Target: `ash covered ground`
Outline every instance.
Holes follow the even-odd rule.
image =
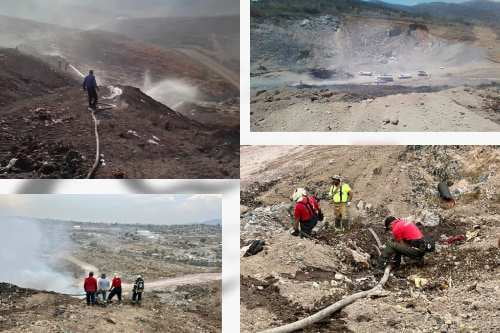
[[[0,88],[1,140],[4,144],[0,156],[0,178],[85,178],[95,161],[96,147],[92,118],[87,109],[87,98],[82,89],[82,75],[93,69],[102,89],[99,93],[102,108],[96,112],[101,140],[101,153],[99,166],[94,178],[174,179],[185,178],[237,178],[239,174],[239,74],[235,68],[236,47],[234,32],[225,36],[215,20],[201,17],[189,22],[172,18],[146,18],[115,21],[114,17],[90,30],[70,28],[16,17],[0,16]],[[236,24],[234,19],[226,18],[218,22],[225,27]],[[163,39],[166,27],[180,32]],[[193,36],[191,43],[182,39],[181,35]],[[200,28],[210,25],[205,32]],[[232,43],[220,46],[226,40]],[[124,35],[112,31],[121,30]]]
[[[264,240],[266,245],[261,253],[240,259],[241,279],[240,291],[242,332],[255,332],[289,323],[306,317],[355,292],[372,288],[383,274],[374,268],[377,256],[375,241],[367,229],[372,227],[384,243],[390,236],[384,232],[383,221],[387,215],[401,216],[422,224],[424,232],[437,241],[437,251],[426,256],[423,269],[407,263],[390,275],[382,297],[361,299],[317,324],[307,328],[304,332],[497,332],[500,326],[498,311],[500,304],[500,245],[500,204],[498,191],[500,154],[498,147],[434,146],[379,146],[337,147],[315,146],[242,147],[242,169],[240,242],[243,250],[254,239]],[[295,188],[304,187],[321,195],[329,189],[330,176],[340,174],[353,188],[353,203],[349,209],[351,225],[347,231],[338,234],[320,222],[314,239],[293,237],[290,233],[291,224],[287,209],[290,204],[289,197]],[[439,200],[437,184],[444,180],[454,182],[450,189],[457,204],[451,209]],[[323,199],[320,203],[327,222],[333,223],[333,206]],[[351,250],[367,254],[369,259],[367,263],[356,262]],[[449,244],[443,241],[456,235],[464,235],[464,241]],[[426,279],[427,285],[417,287],[414,278]]]
[[[177,226],[131,225],[100,223],[87,223],[47,220],[16,221],[14,222],[23,226],[23,235],[31,242],[18,248],[17,260],[25,262],[3,271],[0,286],[0,330],[8,332],[59,332],[63,331],[82,332],[95,329],[105,332],[221,332],[221,228],[217,225],[189,225]],[[122,305],[115,302],[106,306],[87,307],[83,298],[83,279],[91,269],[97,276],[105,272],[109,278],[118,273],[122,277],[124,297]],[[139,273],[145,278],[145,293],[140,307],[131,303],[132,284]],[[46,277],[44,286],[40,276]]]

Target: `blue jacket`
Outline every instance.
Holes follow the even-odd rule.
[[[97,84],[96,81],[95,76],[91,75],[87,75],[89,76],[85,77],[83,84],[83,89],[86,90],[93,88],[97,88]]]

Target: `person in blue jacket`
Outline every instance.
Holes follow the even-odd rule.
[[[83,90],[88,92],[89,107],[95,109],[97,108],[98,97],[97,92],[99,88],[96,81],[93,70],[89,70],[89,75],[85,77],[83,84]]]

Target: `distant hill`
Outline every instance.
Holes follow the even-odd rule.
[[[500,3],[488,0],[473,0],[460,3],[430,2],[412,6],[385,4],[389,8],[402,10],[414,14],[425,15],[425,16],[445,18],[451,20],[459,20],[467,22],[483,22],[491,24],[497,24],[500,20]],[[382,1],[376,1],[377,4],[382,4]]]
[[[57,22],[58,24],[77,28],[91,28],[118,17],[159,17],[188,16],[192,17],[205,16],[230,15],[239,14],[239,5],[237,1],[231,0],[146,0],[139,1],[135,0],[109,0],[105,1],[95,0],[89,0],[85,2],[78,0],[60,0],[55,4],[40,0],[1,0],[0,5],[0,15],[5,15],[31,19],[47,23]]]
[[[425,3],[413,6],[393,4],[378,0],[337,0],[333,1],[329,0],[260,0],[252,2],[251,7],[251,17],[283,16],[297,16],[320,15],[330,14],[334,15],[345,14],[368,14],[372,16],[424,18],[440,18],[448,20],[468,22],[481,22],[491,24],[497,24],[500,20],[500,3],[488,0],[474,0],[456,4],[452,3],[437,2]]]
[[[208,220],[200,222],[200,224],[213,225],[220,225],[222,224],[222,220],[220,219],[210,219],[212,220]]]
[[[260,0],[251,3],[251,17],[270,16],[301,16],[325,14],[331,14],[335,15],[343,13],[355,14],[359,14],[365,11],[375,12],[379,12],[385,15],[401,15],[401,10],[397,8],[392,8],[383,3],[375,2],[370,2],[359,0],[338,0],[334,1],[328,0]]]

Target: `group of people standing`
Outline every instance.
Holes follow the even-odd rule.
[[[122,282],[119,275],[115,274],[111,282],[106,276],[106,274],[101,274],[100,278],[96,279],[93,272],[89,272],[88,276],[84,281],[84,290],[86,294],[86,301],[88,306],[97,304],[99,300],[102,304],[111,303],[113,299],[116,295],[120,304],[122,300]],[[133,304],[140,304],[144,290],[144,280],[142,276],[138,275],[135,281],[132,292],[132,300]]]

